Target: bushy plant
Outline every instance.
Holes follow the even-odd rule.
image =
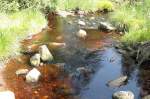
[[[0,0],[0,12],[15,12],[19,10],[19,6],[18,2],[14,1],[11,1],[11,2],[7,0]]]
[[[43,10],[51,7],[51,3],[50,0],[0,0],[0,12],[14,12],[25,9],[30,8],[35,9],[39,9]]]
[[[104,11],[102,10],[112,11],[113,9],[113,3],[111,1],[107,0],[102,0],[98,1],[96,6],[97,6],[98,9]]]

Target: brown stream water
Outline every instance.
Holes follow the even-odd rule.
[[[149,93],[150,86],[149,82],[150,78],[149,76],[150,72],[149,70],[137,70],[133,65],[135,64],[124,64],[122,61],[122,56],[112,47],[103,47],[106,46],[110,46],[121,37],[115,33],[104,33],[99,31],[95,29],[86,29],[88,35],[86,39],[80,39],[74,35],[80,27],[76,23],[76,18],[72,17],[65,19],[58,17],[53,17],[49,17],[49,27],[45,28],[41,32],[26,39],[21,42],[22,46],[22,52],[23,54],[12,59],[6,64],[5,68],[1,69],[0,74],[1,72],[0,79],[0,90],[4,90],[8,89],[13,91],[15,93],[16,99],[111,99],[112,94],[117,91],[122,90],[131,90],[135,95],[135,99],[140,99],[141,93],[145,95]],[[24,68],[31,69],[33,68],[30,66],[29,61],[30,56],[37,52],[38,52],[38,47],[43,44],[47,44],[54,57],[54,61],[50,63],[45,63],[37,69],[43,74],[39,82],[35,84],[28,84],[25,80],[25,75],[19,76],[15,74],[16,70]],[[75,71],[77,67],[81,66],[86,66],[92,68],[94,68],[95,72],[90,79],[83,80],[83,79],[79,80],[75,79],[73,80],[70,78],[71,72]],[[107,82],[122,75],[128,75],[129,79],[127,84],[123,86],[116,88],[111,88],[106,85]],[[67,67],[69,72],[61,71],[56,65],[59,63],[65,63]],[[55,46],[50,42],[66,43],[66,47],[62,46]],[[66,23],[71,21],[73,23]]]

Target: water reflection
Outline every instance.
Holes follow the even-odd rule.
[[[31,54],[28,53],[16,59],[12,59],[7,65],[7,68],[5,68],[1,75],[6,84],[6,88],[13,90],[15,92],[17,99],[31,99],[31,97],[34,99],[111,99],[112,94],[117,91],[122,90],[131,90],[135,95],[135,99],[140,99],[139,94],[140,96],[140,90],[143,95],[150,94],[150,84],[149,82],[150,78],[148,75],[150,74],[149,70],[144,70],[140,69],[139,72],[133,61],[127,61],[128,59],[123,60],[121,55],[117,53],[115,49],[111,47],[104,48],[104,46],[112,44],[114,39],[118,38],[118,35],[115,33],[106,33],[100,32],[95,29],[85,29],[88,35],[86,39],[80,39],[76,36],[76,32],[82,27],[78,27],[76,18],[63,19],[59,17],[49,17],[49,26],[40,33],[31,37],[31,39],[27,39],[21,42],[23,51],[31,51]],[[32,67],[28,65],[30,55],[37,52],[38,47],[43,44],[47,44],[55,59],[52,63],[38,68],[42,73],[43,75],[39,83],[34,85],[30,85],[25,82],[25,77],[20,75],[19,77],[15,75],[15,71],[21,68],[26,68],[31,69]],[[122,75],[127,75],[129,78],[128,82],[126,85],[116,88],[111,88],[106,85],[108,81],[109,81],[114,79]],[[51,42],[66,43],[66,46],[58,47],[53,47],[48,44]],[[64,63],[66,70],[60,72],[55,63]],[[90,73],[84,73],[81,76],[80,73],[77,69],[79,67],[85,67]],[[85,21],[89,19],[85,17]],[[97,18],[96,22],[100,21]],[[69,24],[68,21],[73,21]],[[86,23],[90,23],[91,21]],[[71,77],[75,76],[75,78]],[[77,96],[80,95],[80,97]]]

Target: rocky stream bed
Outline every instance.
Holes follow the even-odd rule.
[[[35,35],[30,36],[26,39],[21,42],[22,48],[21,52],[22,54],[9,60],[6,64],[1,70],[0,81],[0,91],[11,90],[15,95],[16,99],[112,99],[112,95],[114,99],[140,99],[144,96],[150,94],[150,76],[149,78],[150,71],[149,69],[139,68],[133,60],[127,59],[130,57],[123,57],[116,48],[116,46],[119,42],[120,34],[115,32],[113,27],[109,25],[106,26],[106,22],[105,17],[101,16],[93,15],[87,16],[69,16],[64,18],[59,16],[49,16],[49,23],[48,27],[44,28],[41,32]],[[124,95],[126,98],[115,98],[119,95]],[[150,98],[143,98],[146,99],[150,99]]]

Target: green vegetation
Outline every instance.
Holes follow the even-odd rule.
[[[110,10],[112,10],[113,6],[112,2],[109,0],[0,0],[0,12],[14,12],[29,8],[43,10],[41,11],[54,10],[71,10],[77,8],[77,7],[83,10],[88,11],[95,11],[99,9],[101,10],[106,9],[109,11]]]
[[[61,10],[71,10],[76,8],[80,8],[81,10],[88,11],[95,11],[100,9],[101,10],[105,9],[112,10],[113,5],[112,2],[111,2],[108,0],[100,0],[102,1],[98,0],[57,0],[57,5],[56,9]]]
[[[150,4],[149,2],[148,4],[149,0],[145,0],[144,3],[140,2],[134,2],[134,3],[132,6],[131,4],[127,2],[121,5],[120,6],[120,7],[116,9],[118,10],[115,10],[111,18],[112,20],[116,21],[117,26],[118,25],[122,25],[127,27],[126,32],[122,39],[123,41],[131,43],[139,42],[144,41],[150,40],[150,26],[148,25],[150,22],[148,12],[149,14],[150,9],[149,8]]]
[[[113,3],[111,1],[107,0],[100,0],[102,1],[98,1],[96,5],[98,9],[104,11],[102,10],[112,11],[113,9]]]
[[[8,12],[6,13],[10,12],[8,13],[13,12],[14,12],[29,8],[36,9],[37,10],[38,9],[42,10],[49,9],[51,6],[50,0],[0,0],[0,12]]]
[[[1,17],[0,24],[0,59],[10,56],[15,54],[19,48],[19,41],[25,37],[30,34],[39,32],[43,27],[44,26],[46,26],[47,22],[44,16],[38,11],[33,10],[29,9],[25,10],[18,12],[12,14],[0,13],[0,19]]]

